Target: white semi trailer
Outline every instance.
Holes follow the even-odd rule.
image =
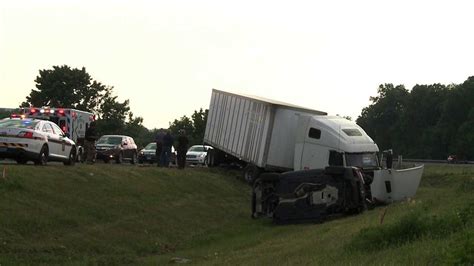
[[[327,116],[327,113],[281,102],[255,97],[235,94],[213,89],[209,109],[204,142],[214,147],[214,154],[210,153],[208,160],[211,165],[223,161],[227,157],[231,159],[237,159],[247,164],[245,175],[246,179],[250,181],[261,171],[285,171],[323,168],[329,165],[379,167],[376,154],[379,150],[376,144],[357,124],[344,118],[336,116]]]
[[[404,169],[403,175],[414,176],[411,180],[409,192],[405,193],[403,186],[396,185],[397,181],[393,179],[393,175],[398,174],[395,170],[388,173],[386,169],[382,169],[377,154],[379,150],[378,146],[366,133],[363,129],[354,122],[338,116],[329,116],[324,112],[259,97],[232,93],[214,89],[212,93],[204,138],[204,143],[213,147],[208,153],[207,163],[211,166],[224,162],[235,162],[244,165],[244,177],[248,182],[252,182],[263,172],[277,172],[319,169],[329,166],[342,166],[347,167],[354,166],[360,168],[372,177],[378,176],[375,193],[386,201],[392,199],[392,193],[397,194],[397,199],[413,196],[419,183],[423,167]],[[397,191],[393,191],[394,187],[398,187]]]

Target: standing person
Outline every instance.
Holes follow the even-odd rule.
[[[155,139],[156,145],[156,151],[155,151],[157,166],[160,167],[161,165],[161,156],[163,149],[163,138],[164,136],[163,129],[159,129]]]
[[[161,158],[160,162],[161,166],[165,167],[169,167],[169,161],[171,153],[171,148],[173,144],[174,140],[172,136],[171,135],[169,130],[166,130],[166,134],[163,137],[163,149],[161,154]]]
[[[387,169],[392,169],[393,161],[393,153],[392,149],[390,149],[387,151],[386,162]]]
[[[86,155],[86,160],[85,158],[86,163],[91,164],[95,163],[96,152],[95,143],[96,139],[97,141],[96,125],[95,121],[92,121],[89,126],[86,130],[85,135],[85,141],[84,143]]]
[[[180,129],[182,130],[179,130],[179,135],[177,139],[178,144],[177,145],[177,159],[178,169],[183,169],[185,168],[186,158],[186,154],[188,147],[189,141],[185,134],[185,130],[184,129]]]

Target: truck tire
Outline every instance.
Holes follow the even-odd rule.
[[[209,149],[207,153],[207,160],[206,160],[208,168],[209,167],[214,167],[215,165],[215,153],[214,149]]]
[[[253,184],[255,181],[259,176],[261,172],[261,169],[256,166],[252,164],[247,164],[247,165],[244,169],[243,176],[245,181],[249,184]]]

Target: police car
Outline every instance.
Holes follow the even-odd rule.
[[[20,117],[0,119],[0,158],[8,158],[16,160],[20,164],[25,164],[31,160],[37,165],[46,165],[48,161],[60,161],[67,165],[74,165],[76,157],[76,144],[66,136],[64,132],[54,123],[49,121]]]

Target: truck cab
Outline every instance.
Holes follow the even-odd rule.
[[[298,119],[298,124],[296,132],[294,164],[294,170],[322,169],[328,166],[342,166],[346,167],[355,166],[367,170],[379,169],[380,165],[377,155],[379,151],[377,144],[370,138],[362,128],[355,123],[339,116],[300,116]]]

